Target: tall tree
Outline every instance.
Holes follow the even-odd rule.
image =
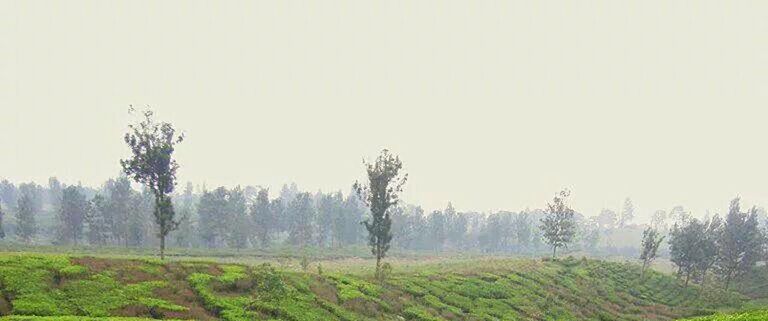
[[[228,245],[237,249],[242,249],[246,247],[251,236],[252,226],[247,211],[247,205],[243,189],[239,185],[230,191],[228,200],[227,201],[227,217],[228,225],[227,232]]]
[[[226,232],[228,227],[227,220],[227,201],[229,197],[229,192],[225,187],[220,187],[212,191],[208,191],[204,190],[197,207],[199,220],[198,226],[201,238],[206,246],[210,248],[218,247],[223,243],[226,236]]]
[[[678,268],[677,275],[680,277],[684,276],[685,280],[685,285],[687,286],[691,276],[695,274],[697,270],[697,261],[701,253],[698,248],[701,237],[700,224],[698,219],[687,219],[675,223],[670,232],[669,244],[670,246],[670,259]]]
[[[595,219],[596,222],[602,230],[611,230],[615,228],[619,220],[618,215],[616,212],[610,209],[603,209],[598,215]]]
[[[650,227],[649,227],[644,230],[641,245],[641,252],[640,259],[642,260],[641,279],[642,281],[644,279],[646,270],[655,259],[657,256],[657,252],[660,245],[663,241],[664,237],[656,230]]]
[[[624,204],[622,208],[621,215],[619,219],[619,227],[623,228],[627,226],[634,218],[635,209],[631,200],[628,196],[624,201]]]
[[[651,227],[657,230],[662,231],[666,231],[668,228],[666,221],[667,221],[667,215],[666,211],[662,210],[658,210],[654,212],[654,213],[651,220]]]
[[[63,189],[58,216],[59,221],[58,228],[58,237],[60,241],[77,245],[83,234],[84,220],[88,207],[88,203],[85,196],[81,191],[81,188],[77,186],[69,186]]]
[[[532,228],[531,224],[530,215],[527,211],[522,211],[516,215],[514,221],[515,231],[515,235],[517,240],[518,248],[518,253],[526,250],[529,248],[531,240]]]
[[[738,278],[751,270],[760,259],[762,252],[762,244],[763,236],[758,226],[756,208],[754,207],[748,212],[742,212],[740,206],[740,198],[736,197],[731,202],[728,214],[726,217],[721,236],[718,242],[718,259],[715,266],[718,273],[725,282],[725,288],[728,289],[732,280]]]
[[[5,232],[3,226],[4,213],[2,209],[2,202],[0,202],[0,239],[4,239],[5,237]]]
[[[448,238],[448,222],[446,216],[444,212],[439,210],[434,210],[430,215],[428,219],[428,225],[431,236],[431,240],[433,247],[434,251],[441,251],[444,249],[446,242]]]
[[[106,245],[109,238],[109,227],[106,221],[106,217],[108,210],[108,202],[102,195],[98,194],[93,197],[89,204],[84,221],[87,226],[87,237],[89,244],[99,246]]]
[[[18,202],[18,191],[15,185],[4,178],[0,183],[0,201],[5,203],[7,208],[12,208],[16,206]]]
[[[260,189],[257,194],[256,200],[252,202],[250,212],[253,222],[255,241],[254,239],[254,244],[258,243],[263,247],[269,247],[271,240],[272,232],[277,223],[272,214],[269,197],[269,193],[268,189]]]
[[[567,201],[570,194],[569,190],[565,189],[555,195],[552,202],[547,204],[546,216],[541,220],[542,224],[540,228],[543,232],[545,240],[553,249],[553,258],[556,258],[557,247],[566,247],[572,242],[576,232],[576,224],[574,216],[575,212],[568,206]]]
[[[153,112],[148,110],[143,112],[143,119],[137,123],[129,125],[129,132],[125,134],[124,140],[131,150],[132,154],[131,158],[120,161],[125,173],[137,182],[147,186],[154,196],[154,209],[153,213],[158,230],[157,235],[160,239],[160,258],[164,259],[165,244],[166,236],[178,227],[179,221],[175,219],[175,215],[170,195],[176,186],[176,172],[179,166],[173,156],[175,146],[183,141],[183,135],[176,135],[176,131],[170,122],[156,122],[153,118]]]
[[[194,219],[193,219],[195,210],[194,206],[195,199],[193,183],[188,182],[185,187],[184,192],[179,197],[175,199],[181,217],[178,229],[173,233],[175,245],[181,247],[188,247],[192,246],[195,234]]]
[[[304,192],[296,195],[291,202],[287,210],[291,215],[289,219],[289,239],[290,243],[302,249],[315,239],[315,235],[314,223],[316,219],[316,211],[312,203],[312,197],[310,193]]]
[[[128,246],[130,220],[136,215],[135,200],[139,197],[136,191],[132,189],[130,179],[124,175],[116,179],[111,179],[106,182],[104,186],[105,197],[107,202],[104,216],[105,222],[115,243],[118,245],[122,244]]]
[[[345,244],[361,244],[364,239],[365,228],[360,224],[364,219],[366,212],[364,205],[357,193],[353,191],[353,192],[349,194],[345,200],[342,208],[344,219],[344,226],[342,239]]]
[[[55,177],[50,177],[48,181],[47,200],[51,207],[58,210],[61,206],[63,195],[63,191],[64,187],[59,180]]]
[[[19,184],[19,195],[17,209],[15,214],[17,223],[16,230],[16,235],[25,243],[30,243],[32,240],[38,229],[36,218],[42,207],[41,192],[41,188],[33,183]]]
[[[384,149],[373,164],[364,162],[368,178],[368,184],[362,184],[356,181],[353,186],[360,198],[370,210],[372,216],[363,222],[368,232],[369,245],[376,260],[376,270],[377,276],[381,276],[381,261],[385,256],[390,247],[390,243],[392,239],[391,229],[392,221],[389,211],[390,207],[397,205],[399,197],[407,180],[407,174],[401,173],[402,163],[398,156],[390,154],[388,150]]]
[[[718,253],[718,243],[722,234],[723,222],[721,218],[716,214],[713,218],[705,220],[700,228],[702,232],[698,248],[700,252],[696,263],[702,286],[706,280],[707,273],[714,265],[717,261]]]

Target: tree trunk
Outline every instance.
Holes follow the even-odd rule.
[[[165,236],[163,235],[161,235],[160,238],[160,256],[161,260],[164,260],[165,241]]]
[[[686,274],[686,276],[684,286],[687,287],[689,282],[690,276],[690,272],[689,270]]]
[[[641,276],[640,280],[643,281],[644,279],[645,272],[647,265],[647,264],[644,260],[641,270]]]
[[[552,256],[553,260],[556,259],[556,254],[557,246],[553,246],[553,254]]]

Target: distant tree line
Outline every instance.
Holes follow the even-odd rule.
[[[368,232],[362,222],[372,215],[356,192],[308,192],[300,190],[296,184],[286,184],[276,192],[257,186],[246,186],[207,188],[188,183],[171,197],[179,221],[178,229],[169,233],[168,242],[171,247],[218,248],[264,248],[279,245],[332,248],[354,245],[360,246],[368,244]],[[46,187],[33,183],[14,184],[4,179],[0,183],[0,236],[25,243],[45,243],[102,246],[146,247],[159,245],[156,224],[153,219],[154,196],[145,188],[136,188],[128,177],[121,176],[107,181],[98,188],[64,184],[51,177]],[[441,252],[448,251],[470,251],[488,253],[538,255],[554,251],[546,236],[542,221],[549,215],[550,209],[526,209],[518,212],[502,211],[487,213],[457,211],[449,202],[444,209],[425,212],[422,207],[405,203],[399,203],[388,210],[391,220],[392,248],[399,249]],[[559,250],[588,252],[597,255],[639,256],[643,226],[627,223],[621,228],[617,212],[606,210],[590,218],[573,211],[569,239]],[[657,251],[677,261],[682,248],[699,249],[704,247],[682,242],[689,234],[696,233],[709,237],[718,233],[707,233],[695,224],[703,224],[712,229],[725,223],[703,222],[679,208],[670,211],[675,219],[657,213],[655,223],[649,225],[668,238]],[[681,261],[681,272],[698,281],[701,271],[714,267],[699,262],[695,266],[689,261]],[[614,247],[616,243],[637,234],[633,247],[629,249]],[[746,214],[753,221],[763,221],[764,214],[758,207]],[[728,232],[732,235],[741,235],[741,231]]]

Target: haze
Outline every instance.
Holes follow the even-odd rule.
[[[459,210],[513,210],[542,207],[562,186],[573,189],[573,208],[591,216],[606,206],[617,210],[626,196],[632,197],[642,222],[654,211],[682,204],[701,216],[705,210],[724,213],[730,199],[741,194],[746,204],[768,206],[765,125],[768,104],[768,1],[596,1],[575,3],[512,1],[385,1],[365,4],[355,1],[294,2],[202,2],[182,1],[68,2],[0,1],[0,176],[17,182],[34,180],[43,184],[53,174],[65,182],[96,185],[120,173],[118,160],[129,152],[121,140],[129,120],[128,105],[151,106],[161,120],[170,121],[187,133],[187,139],[178,149],[179,179],[209,186],[251,184],[276,188],[293,181],[306,190],[348,190],[355,179],[363,178],[362,157],[373,158],[383,147],[399,154],[410,177],[404,199],[429,209],[444,207],[450,200]]]

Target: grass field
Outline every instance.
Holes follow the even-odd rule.
[[[123,320],[114,317],[210,320],[424,320],[666,320],[713,313],[719,309],[739,309],[749,300],[746,296],[710,288],[703,290],[693,286],[685,288],[674,277],[653,271],[644,282],[638,281],[639,270],[636,265],[583,259],[548,261],[528,259],[459,259],[444,263],[427,263],[397,268],[384,283],[375,282],[365,270],[326,270],[321,273],[314,264],[308,272],[277,268],[267,264],[246,265],[194,260],[160,262],[151,258],[123,258],[8,253],[0,255],[0,315],[12,315],[0,320],[89,320],[81,317],[101,317],[105,320]],[[50,316],[55,317],[30,319],[22,316]]]

